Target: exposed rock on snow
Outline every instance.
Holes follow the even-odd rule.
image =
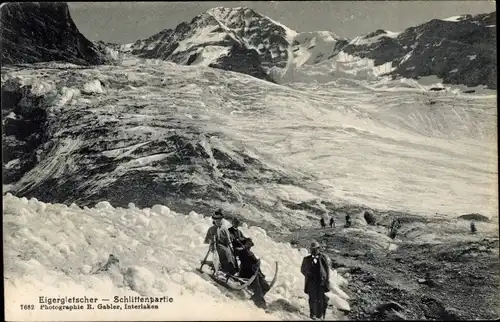
[[[474,213],[470,214],[462,215],[458,217],[459,219],[468,220],[472,220],[482,222],[488,222],[492,221],[487,217],[483,215],[477,213]]]

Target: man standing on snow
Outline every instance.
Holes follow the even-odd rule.
[[[345,217],[345,226],[343,227],[347,228],[351,227],[351,219],[350,214],[347,213]]]
[[[320,221],[322,228],[325,228],[329,219],[328,210],[326,209],[321,209],[321,219]]]
[[[313,319],[324,319],[328,305],[328,299],[325,293],[329,292],[329,278],[330,260],[327,255],[320,252],[320,246],[318,242],[315,241],[311,243],[310,249],[311,255],[304,258],[301,267],[301,271],[305,278],[305,284],[304,291],[309,297],[309,301],[310,317]]]
[[[331,218],[330,216],[330,219],[329,224],[331,228],[335,228],[335,223],[333,215]]]
[[[237,267],[236,260],[233,254],[231,239],[231,235],[228,229],[222,226],[222,222],[223,216],[222,212],[219,208],[212,217],[214,225],[209,228],[206,235],[204,242],[206,244],[210,244],[210,250],[216,250],[217,252],[220,264],[220,270],[233,276],[237,271]]]

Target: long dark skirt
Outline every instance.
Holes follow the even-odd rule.
[[[233,254],[230,248],[226,246],[219,244],[217,244],[217,253],[219,258],[220,266],[220,270],[226,273],[233,275],[237,272],[237,266],[236,259]]]
[[[245,278],[251,278],[258,269],[259,271],[255,279],[252,283],[249,288],[253,293],[252,299],[257,306],[262,308],[266,308],[266,302],[264,298],[265,294],[270,290],[270,284],[266,281],[265,276],[257,265],[258,260],[254,254],[249,250],[245,250],[238,253],[241,262],[240,269],[240,277]]]

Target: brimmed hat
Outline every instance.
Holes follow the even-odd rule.
[[[212,217],[212,219],[223,219],[224,217],[224,216],[221,209],[218,209],[218,211],[217,209]]]
[[[246,238],[243,242],[243,243],[245,246],[246,247],[249,249],[254,246],[253,240],[250,238]]]
[[[316,241],[313,241],[310,246],[311,249],[315,249],[320,248],[320,244]]]

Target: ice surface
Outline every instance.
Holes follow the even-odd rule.
[[[4,198],[3,208],[4,224],[4,269],[6,316],[7,320],[52,320],[56,319],[87,320],[97,319],[116,320],[150,319],[155,320],[236,320],[247,319],[260,320],[299,319],[297,315],[279,311],[269,314],[257,308],[247,300],[230,298],[211,282],[204,279],[195,272],[208,248],[203,243],[204,235],[211,224],[212,219],[193,212],[188,215],[178,214],[161,205],[155,205],[150,209],[140,209],[131,204],[128,209],[114,208],[107,202],[101,202],[94,208],[80,208],[76,205],[46,204],[35,199],[17,198],[8,193]],[[300,264],[307,251],[294,249],[288,244],[277,243],[271,240],[263,229],[256,227],[242,227],[242,232],[253,239],[255,244],[253,250],[262,260],[262,269],[268,280],[273,278],[275,261],[279,261],[280,269],[278,282],[266,297],[270,301],[284,299],[299,306],[303,313],[307,313],[307,303],[303,291],[303,277],[300,272]],[[34,303],[38,307],[38,299],[41,295],[50,297],[79,296],[106,298],[125,295],[166,296],[173,298],[173,303],[159,304],[159,310],[143,311],[132,310],[68,311],[58,311],[57,317],[53,311],[36,310],[36,316],[27,311],[19,311],[19,304]],[[332,279],[335,294],[344,300],[348,298],[340,288],[346,281],[333,270]],[[110,253],[120,260],[118,264],[111,265],[107,271],[97,271],[107,260]],[[342,301],[337,301],[340,305],[347,305]]]

